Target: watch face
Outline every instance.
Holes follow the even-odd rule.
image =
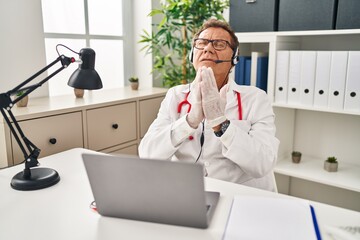
[[[221,127],[221,131],[224,133],[227,129],[230,123],[231,122],[227,121],[223,123],[222,123]]]
[[[214,132],[214,133],[217,137],[221,137],[227,129],[230,123],[230,121],[227,121],[221,124],[221,128],[218,132]]]
[[[220,131],[216,132],[214,132],[215,136],[220,137],[224,134],[223,133],[221,129]]]

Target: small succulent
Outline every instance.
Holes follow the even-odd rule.
[[[326,161],[332,163],[337,163],[337,158],[333,156],[332,157],[328,157]]]
[[[297,151],[293,151],[292,154],[292,156],[300,156],[303,154],[301,152]]]
[[[16,96],[22,96],[25,92],[24,91],[20,91],[16,93]]]
[[[138,82],[139,78],[138,80],[138,77],[132,76],[134,77],[130,77],[129,80],[128,78],[129,82]]]

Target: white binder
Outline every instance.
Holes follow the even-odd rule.
[[[344,100],[345,86],[347,66],[348,55],[348,51],[332,51],[331,69],[330,74],[329,97],[329,101],[328,108],[335,110],[343,110],[344,104]]]
[[[330,78],[331,56],[331,51],[318,51],[317,53],[316,68],[315,82],[314,97],[314,104],[312,104],[316,107],[327,107],[328,105],[329,89]]]
[[[351,51],[349,52],[348,61],[347,71],[346,84],[345,96],[344,109],[347,110],[351,110],[360,111],[360,51]]]
[[[301,61],[301,71],[300,76],[301,74],[300,85],[301,85],[300,100],[301,105],[311,106],[313,105],[314,97],[315,74],[316,62],[316,51],[304,51],[302,52]]]
[[[289,51],[277,51],[276,69],[275,86],[275,102],[278,103],[287,103],[288,80],[289,64]]]
[[[301,67],[301,61],[302,51],[290,51],[289,62],[289,67],[288,88],[288,98],[287,103],[290,104],[299,104],[300,102],[300,93]]]

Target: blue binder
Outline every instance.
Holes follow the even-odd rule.
[[[240,56],[239,58],[239,62],[236,64],[235,69],[235,82],[239,85],[245,85],[245,71],[246,73],[245,67],[245,63],[247,59],[252,59],[248,56]]]
[[[251,84],[251,57],[245,59],[245,71],[244,78],[244,82],[243,86],[244,85],[250,86]]]
[[[257,87],[267,92],[267,88],[268,70],[268,57],[266,56],[262,57],[258,57],[257,62],[257,68],[256,83],[256,87]]]

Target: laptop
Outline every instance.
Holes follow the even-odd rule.
[[[132,156],[126,156],[120,155],[116,156],[84,153],[82,156],[93,194],[95,200],[98,213],[104,216],[144,221],[183,226],[198,228],[207,228],[216,206],[220,195],[218,192],[205,192],[204,188],[203,165],[196,164],[158,160],[143,159]]]

